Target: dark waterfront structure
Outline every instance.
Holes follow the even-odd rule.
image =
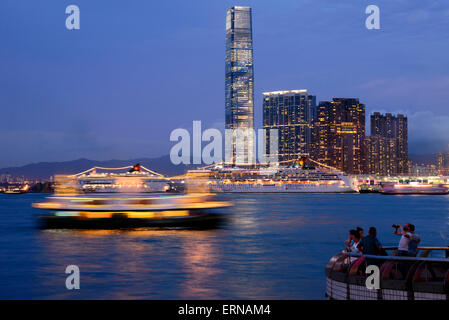
[[[316,119],[313,124],[313,144],[312,157],[317,161],[339,169],[347,173],[356,174],[360,174],[365,173],[365,152],[364,148],[365,132],[365,105],[360,103],[358,99],[354,98],[335,98],[331,101],[326,101],[320,102],[317,108],[317,112]]]
[[[244,162],[250,162],[254,160],[254,138],[253,134],[254,124],[254,93],[253,56],[252,25],[251,8],[247,7],[234,6],[227,10],[226,23],[226,55],[225,78],[225,129],[242,129],[248,133],[249,137],[244,142]],[[236,142],[234,138],[231,144],[226,151],[232,163],[236,163]]]
[[[383,115],[376,111],[371,117],[371,136],[367,141],[367,147],[368,151],[367,156],[368,173],[375,174],[385,175],[408,174],[408,138],[407,117],[401,114],[394,116],[390,113]],[[383,165],[377,165],[377,163],[383,163]]]
[[[291,160],[303,156],[309,156],[311,149],[311,128],[312,114],[316,104],[316,96],[308,94],[307,90],[290,90],[286,91],[281,91],[267,92],[263,93],[263,126],[269,134],[269,129],[279,129],[278,151],[279,161]],[[270,138],[267,133],[267,146],[270,146]]]

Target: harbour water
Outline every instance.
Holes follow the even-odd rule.
[[[79,231],[37,229],[35,217],[38,211],[30,206],[47,195],[40,194],[0,195],[0,299],[324,299],[325,285],[324,269],[329,258],[342,249],[349,229],[360,225],[366,230],[371,226],[377,227],[379,238],[383,245],[396,245],[399,239],[393,233],[392,224],[410,222],[415,224],[422,239],[421,245],[449,246],[449,196],[388,196],[377,194],[232,194],[219,196],[233,201],[235,205],[227,211],[228,219],[220,229],[203,231],[193,230],[173,230]],[[67,290],[65,286],[65,269],[67,265],[78,265],[81,273],[81,290]]]

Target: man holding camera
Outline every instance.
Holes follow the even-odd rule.
[[[416,256],[417,252],[417,246],[420,241],[419,236],[414,234],[415,227],[411,223],[406,223],[403,228],[401,225],[393,225],[394,230],[394,234],[402,236],[399,242],[398,251],[398,256]],[[400,229],[400,232],[397,230]]]

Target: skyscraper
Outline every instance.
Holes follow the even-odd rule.
[[[446,176],[449,175],[449,152],[441,152],[437,154],[437,166],[438,174]]]
[[[365,149],[364,145],[365,135],[365,105],[360,103],[358,99],[352,98],[334,98],[333,101],[328,101],[320,102],[317,108],[317,112],[316,119],[313,124],[313,145],[312,156],[317,161],[339,169],[347,173],[360,174],[366,172]]]
[[[226,55],[225,78],[225,128],[234,130],[238,129],[242,129],[248,133],[248,137],[240,147],[245,151],[241,160],[245,163],[254,161],[254,150],[255,146],[254,141],[254,96],[253,53],[251,8],[236,6],[228,9],[226,19]],[[239,164],[236,158],[236,140],[232,139],[231,145],[227,145],[226,152],[230,157],[230,161],[235,164]]]
[[[371,137],[380,137],[387,141],[389,145],[395,145],[395,147],[382,149],[382,153],[368,153],[367,163],[373,163],[383,161],[382,159],[390,159],[386,163],[382,170],[379,170],[383,167],[376,168],[375,166],[371,166],[374,170],[370,169],[369,173],[384,175],[408,174],[408,138],[407,117],[401,114],[395,116],[390,113],[386,113],[385,115],[376,112],[371,115]],[[379,138],[367,139],[367,143],[378,143]],[[367,145],[368,149],[376,148],[376,146],[371,146]]]
[[[311,127],[312,113],[316,103],[316,96],[308,94],[308,90],[291,90],[287,91],[281,91],[267,92],[263,93],[263,126],[268,132],[267,146],[270,145],[269,129],[278,129],[278,156],[280,161],[291,160],[303,156],[309,156],[311,145]]]

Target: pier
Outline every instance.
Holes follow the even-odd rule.
[[[326,298],[336,300],[449,300],[449,247],[420,247],[418,257],[404,257],[395,256],[395,251],[390,256],[375,256],[344,252],[334,255],[329,261],[325,269],[326,279]],[[380,289],[369,289],[366,285],[367,276],[366,269],[368,265],[377,265],[380,270]],[[350,257],[357,257],[358,259],[350,263]],[[385,250],[395,250],[395,248],[390,247]],[[434,252],[440,257],[432,257]]]

